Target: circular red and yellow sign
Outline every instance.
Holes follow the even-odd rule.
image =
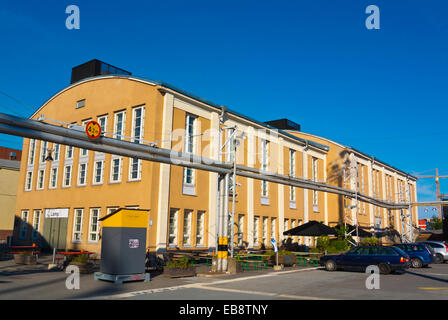
[[[95,121],[91,121],[87,123],[86,128],[86,133],[88,137],[92,139],[96,139],[100,137],[101,133],[101,126]]]

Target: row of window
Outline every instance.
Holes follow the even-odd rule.
[[[110,183],[118,183],[122,181],[122,173],[123,157],[112,156],[109,180]],[[105,164],[105,160],[94,160],[92,178],[91,176],[92,185],[103,185]],[[141,180],[142,171],[141,167],[142,163],[141,159],[131,158],[129,161],[129,168],[128,177],[129,181],[137,181]],[[86,186],[88,177],[88,162],[78,164],[77,181],[76,186]],[[72,186],[73,169],[74,165],[73,164],[63,165],[62,187],[67,188]],[[48,188],[53,189],[57,188],[58,177],[59,171],[59,167],[53,165],[50,169]],[[46,169],[38,169],[37,174],[36,190],[44,190]],[[26,171],[25,191],[32,191],[33,171]]]
[[[98,243],[100,231],[99,226],[99,221],[101,214],[101,208],[96,207],[87,209],[81,208],[74,208],[73,223],[71,238],[71,243],[80,243],[86,240],[89,243]],[[28,232],[28,227],[30,224],[32,228],[31,239],[34,240],[38,240],[43,231],[43,214],[42,210],[38,209],[33,211],[32,221],[30,221],[30,210],[22,210],[21,215],[21,223],[19,231],[19,239],[23,240],[27,240]],[[84,239],[84,235],[83,233],[86,215],[88,212],[88,230],[87,239]],[[107,207],[107,215],[118,209],[118,207]],[[128,206],[127,208],[139,208],[137,207],[132,207]]]
[[[169,216],[168,239],[168,247],[178,247],[181,243],[183,247],[189,247],[193,246],[200,247],[205,247],[205,240],[204,236],[206,228],[205,224],[206,222],[206,211],[197,211],[196,214],[193,210],[187,209],[182,210],[171,208]],[[179,237],[178,227],[181,220],[182,222],[182,227],[181,240]],[[195,226],[195,230],[193,230],[193,222]]]
[[[140,106],[132,109],[133,120],[132,121],[132,134],[131,141],[138,144],[142,142],[143,136],[145,106]],[[74,147],[70,146],[65,146],[65,160],[62,185],[64,187],[70,187],[72,182]],[[59,144],[54,144],[52,150],[53,164],[50,170],[49,184],[49,188],[54,190],[57,186],[58,173],[59,169],[57,165],[60,159],[61,148]],[[35,157],[36,141],[31,138],[28,155],[28,170],[26,175],[25,190],[29,192],[32,188],[32,183]],[[79,186],[85,186],[87,182],[88,154],[88,150],[80,148],[80,151],[77,184]],[[94,171],[92,177],[92,184],[103,184],[104,160],[104,153],[99,152],[95,152]],[[124,138],[126,110],[122,110],[114,113],[114,122],[113,137],[120,140]],[[110,175],[110,182],[114,183],[121,182],[122,174],[122,157],[112,155]],[[131,158],[129,162],[129,180],[141,180],[141,159]],[[48,150],[48,142],[41,140],[39,161],[40,165],[45,164]],[[38,171],[37,184],[36,189],[40,190],[44,189],[45,174],[45,169],[40,167]],[[101,127],[103,133],[107,133],[108,115],[98,116],[97,120]],[[92,119],[87,119],[82,122],[84,127]]]

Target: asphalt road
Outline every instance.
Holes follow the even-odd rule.
[[[320,269],[306,268],[294,269],[278,272],[271,271],[253,272],[209,278],[199,277],[172,279],[154,275],[149,283],[135,282],[118,285],[107,282],[93,280],[93,275],[80,275],[80,290],[68,290],[65,285],[68,274],[60,271],[50,272],[45,269],[45,263],[30,270],[4,264],[0,265],[0,300],[28,299],[53,300],[67,299],[126,300],[248,300],[320,300],[328,299],[335,300],[448,300],[448,264],[433,265],[429,268],[411,269],[401,274],[381,275],[379,279],[379,289],[366,289],[366,280],[369,275],[361,272],[348,272],[340,271],[330,272]]]

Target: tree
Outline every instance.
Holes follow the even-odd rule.
[[[443,228],[443,225],[442,220],[437,217],[438,216],[433,215],[433,216],[429,222],[428,225],[430,229],[435,230],[439,230]]]

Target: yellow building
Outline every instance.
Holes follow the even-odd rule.
[[[40,240],[43,246],[65,249],[82,249],[100,252],[101,218],[118,207],[149,209],[147,247],[153,251],[184,249],[216,249],[217,193],[218,175],[214,173],[172,165],[145,161],[28,139],[24,139],[23,159],[21,163],[16,214],[23,223],[15,229],[15,241],[20,244]],[[129,75],[103,75],[81,79],[54,95],[35,112],[31,119],[43,118],[81,126],[92,120],[98,121],[107,136],[139,143],[150,143],[162,148],[191,153],[211,159],[232,160],[231,143],[224,144],[233,131],[237,129],[238,141],[236,155],[237,163],[265,171],[320,181],[329,181],[329,156],[333,151],[327,140],[319,141],[313,137],[300,138],[300,133],[279,130],[173,87],[165,83],[143,79]],[[283,231],[311,220],[316,220],[328,224],[336,220],[332,195],[299,188],[293,188],[269,182],[236,177],[235,244],[246,243],[249,248],[255,248],[263,244],[270,247],[270,239],[283,240]],[[48,148],[54,161],[45,161]],[[309,245],[310,238],[294,239]]]
[[[377,159],[351,147],[344,146],[331,140],[302,132],[287,131],[299,137],[327,145],[330,149],[327,155],[327,183],[336,186],[354,190],[357,188],[358,192],[379,200],[398,203],[403,202],[417,202],[417,191],[416,178]],[[416,207],[411,209],[412,219],[407,218],[403,224],[400,210],[390,210],[363,202],[348,201],[342,196],[334,194],[328,194],[328,208],[331,218],[328,225],[333,226],[345,220],[346,215],[352,221],[368,231],[382,231],[387,228],[395,230],[402,235],[412,232],[415,236],[418,223],[418,211]],[[356,208],[349,209],[345,207],[356,204]],[[384,238],[383,241],[390,242],[393,238]],[[408,210],[404,209],[402,214],[409,215]],[[348,171],[351,166],[355,171]]]
[[[0,159],[0,242],[6,242],[9,236],[12,236],[14,227],[16,196],[18,185],[19,177],[20,161],[4,159]]]

